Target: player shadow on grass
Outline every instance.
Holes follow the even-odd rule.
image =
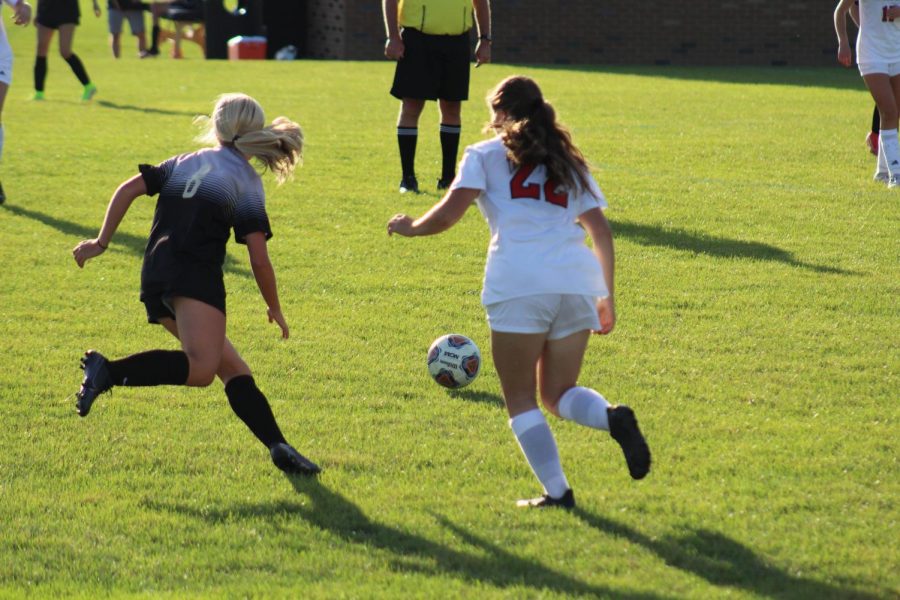
[[[238,519],[265,519],[276,527],[288,518],[297,517],[318,529],[369,552],[383,552],[389,555],[390,570],[405,573],[455,577],[463,581],[476,582],[501,588],[528,587],[538,594],[552,592],[565,595],[591,597],[611,597],[628,600],[662,600],[663,596],[591,585],[529,559],[521,557],[471,533],[439,516],[435,518],[477,551],[465,552],[448,548],[432,540],[371,519],[360,508],[338,493],[325,487],[316,479],[287,476],[295,491],[309,500],[302,502],[283,501],[260,504],[240,504],[220,509],[167,504],[152,500],[145,501],[142,505],[154,510],[170,511],[207,521],[213,525],[229,524]]]
[[[69,251],[78,241],[95,237],[99,231],[99,227],[87,226],[57,218],[47,214],[13,205],[3,204],[1,208],[15,215],[31,219],[53,228],[66,235],[70,235],[77,238],[66,250]],[[147,238],[120,231],[117,231],[110,249],[112,251],[118,251],[123,247],[137,256],[143,256],[147,242]],[[233,258],[226,254],[224,267],[224,271],[245,277],[252,277],[251,272],[239,266]]]
[[[768,244],[713,236],[681,229],[666,228],[629,222],[610,220],[614,235],[645,246],[658,246],[724,258],[744,258],[763,261],[774,261],[818,272],[845,275],[860,275],[861,273],[828,266],[806,263],[796,259],[790,252]]]
[[[182,116],[187,116],[194,117],[203,114],[203,111],[183,111],[146,107],[124,104],[119,104],[105,100],[99,100],[95,103],[105,108],[120,110],[126,110],[154,114]]]
[[[621,538],[650,550],[672,567],[689,572],[716,586],[742,589],[756,595],[777,598],[853,598],[874,600],[880,596],[855,588],[851,582],[845,586],[838,586],[792,574],[775,566],[765,557],[754,553],[750,548],[718,532],[702,529],[692,529],[682,534],[650,537],[625,524],[576,508],[572,512],[588,525],[603,533]]]

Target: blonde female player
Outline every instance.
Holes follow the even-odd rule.
[[[878,156],[875,180],[887,182],[889,188],[900,187],[900,140],[898,136],[898,123],[900,115],[900,45],[900,5],[895,5],[893,0],[859,0],[859,31],[856,44],[858,69],[877,106],[880,116],[880,130],[878,138]],[[851,65],[852,59],[847,32],[847,15],[854,8],[854,0],[839,0],[834,13],[834,23],[839,45],[837,55],[839,63],[847,67]]]
[[[280,183],[290,176],[301,157],[303,138],[299,125],[281,116],[266,127],[263,112],[257,101],[243,94],[229,94],[219,97],[202,139],[216,146],[170,158],[157,166],[140,165],[138,174],[121,184],[113,195],[98,237],[80,242],[72,252],[79,267],[106,250],[129,207],[138,196],[159,194],[142,269],[141,295],[150,323],[160,323],[181,342],[181,351],[153,350],[110,361],[92,349],[81,359],[85,375],[75,403],[79,414],[86,417],[96,397],[114,386],[145,386],[168,385],[209,386],[217,375],[222,380],[231,407],[269,451],[274,464],[285,472],[312,475],[320,469],[287,443],[276,422],[266,398],[257,387],[250,370],[226,336],[225,292],[222,269],[227,242],[233,228],[236,241],[247,246],[253,273],[267,307],[268,321],[278,323],[284,339],[288,337],[288,326],[280,308],[275,275],[265,246],[271,234],[260,176],[249,162],[252,157],[274,173]]]
[[[607,430],[621,446],[632,478],[641,479],[649,472],[651,457],[631,408],[611,405],[596,391],[576,384],[591,330],[605,335],[614,329],[614,253],[610,227],[601,209],[607,205],[582,156],[534,81],[517,75],[501,81],[488,97],[496,138],[467,147],[450,192],[424,215],[416,220],[404,214],[395,215],[387,224],[388,233],[406,236],[437,235],[455,224],[474,201],[487,220],[491,232],[482,295],[491,331],[493,356],[510,419],[510,425],[528,462],[544,489],[543,497],[519,501],[519,506],[572,508],[576,502],[562,469],[555,440],[536,401],[536,388],[545,407],[553,414],[596,429]],[[584,243],[585,230],[593,241],[593,253]]]

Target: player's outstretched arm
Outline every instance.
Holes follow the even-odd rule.
[[[114,193],[109,203],[100,232],[96,238],[80,242],[72,251],[75,260],[79,267],[83,267],[86,261],[103,253],[110,243],[114,234],[135,198],[148,192],[142,176],[138,174],[121,184]]]
[[[274,269],[268,254],[265,234],[261,232],[253,232],[246,235],[246,243],[250,257],[251,267],[259,289],[262,296],[267,305],[267,316],[270,323],[275,322],[280,327],[283,339],[287,339],[289,335],[289,329],[281,310]]]
[[[397,214],[388,221],[387,230],[389,235],[397,234],[407,237],[430,235],[437,234],[447,230],[459,221],[480,193],[480,190],[468,188],[456,188],[448,193],[423,216],[415,220],[405,214]]]

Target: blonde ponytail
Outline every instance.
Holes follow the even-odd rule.
[[[230,93],[218,97],[211,117],[200,116],[194,122],[203,129],[197,139],[203,144],[233,146],[244,155],[257,159],[265,169],[272,170],[279,185],[291,177],[295,168],[301,162],[304,137],[300,126],[286,117],[277,117],[270,126],[265,126],[265,118],[261,107],[254,99],[244,94]]]

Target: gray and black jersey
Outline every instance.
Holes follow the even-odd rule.
[[[224,285],[222,281],[222,267],[225,259],[226,245],[232,230],[238,243],[246,243],[246,235],[262,231],[268,240],[272,235],[265,207],[264,193],[260,176],[249,162],[235,148],[220,146],[170,158],[156,166],[141,164],[139,168],[149,195],[159,194],[142,268],[142,300],[146,294],[178,295],[185,289],[195,289],[199,280],[205,281],[208,287],[220,289],[224,305]]]

